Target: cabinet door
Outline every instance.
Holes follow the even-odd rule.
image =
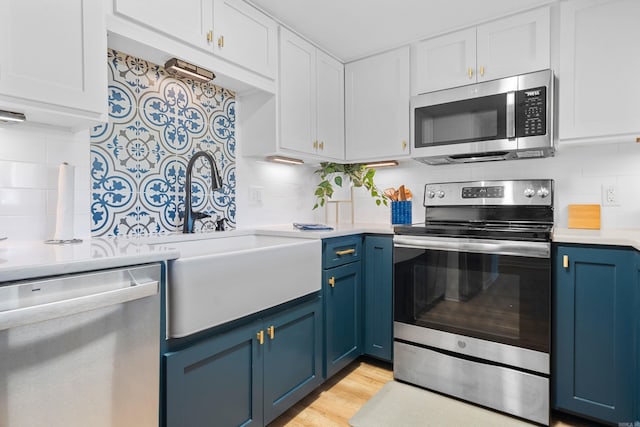
[[[344,68],[343,64],[321,51],[316,51],[317,74],[316,86],[317,102],[317,128],[318,154],[323,157],[340,160],[344,160],[344,85]]]
[[[392,361],[393,331],[393,294],[393,259],[393,243],[391,237],[381,236],[366,236],[364,242],[364,252],[365,256],[364,267],[364,284],[363,288],[364,314],[364,336],[363,353],[388,361]]]
[[[325,308],[325,371],[327,379],[345,367],[361,354],[361,263],[359,261],[323,271],[323,292]]]
[[[8,97],[15,102],[34,102],[101,114],[106,112],[107,86],[106,61],[106,32],[102,4],[93,0],[35,0],[26,2],[21,0],[3,0],[0,4],[0,98]]]
[[[546,69],[550,68],[550,8],[542,8],[485,24],[477,27],[477,52],[476,69],[478,81],[489,80]]]
[[[553,369],[555,407],[613,423],[627,423],[633,420],[633,404],[635,369],[634,337],[633,333],[635,290],[638,280],[634,276],[634,252],[630,250],[589,248],[558,246],[555,259],[554,312],[555,323]]]
[[[264,350],[264,422],[266,425],[318,386],[323,381],[322,372],[322,315],[321,300],[317,298],[311,302],[284,312],[264,321],[263,326],[266,334]]]
[[[585,0],[561,2],[561,47],[559,78],[561,82],[559,98],[560,111],[559,135],[562,140],[581,138],[609,137],[615,140],[633,140],[640,135],[640,102],[640,81],[637,72],[640,67],[640,55],[635,54],[640,36],[640,27],[637,22],[640,15],[640,2],[633,0]]]
[[[260,324],[255,323],[217,336],[181,351],[166,354],[166,418],[168,427],[189,425],[196,426],[214,426],[263,425],[262,412],[262,356],[264,346],[258,343],[256,337]]]
[[[411,93],[415,95],[436,90],[464,85],[476,82],[476,30],[474,26],[468,29],[418,42],[413,44],[411,57],[412,83]]]
[[[213,27],[213,0],[181,0],[179,5],[173,0],[114,0],[114,12],[139,22],[184,42],[211,51],[211,42],[208,42],[207,35]]]
[[[239,0],[214,0],[214,53],[234,63],[270,78],[274,79],[276,75],[277,59],[277,24],[270,18],[243,1]]]
[[[291,32],[281,27],[280,31],[280,51],[279,90],[278,97],[279,105],[280,147],[304,153],[315,154],[314,142],[316,142],[316,102],[315,85],[316,63],[316,48]]]
[[[409,153],[409,101],[410,95],[409,84],[409,47],[403,47],[392,51],[347,64],[345,69],[346,147],[346,157],[348,161],[376,160],[407,157]]]

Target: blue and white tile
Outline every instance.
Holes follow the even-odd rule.
[[[92,179],[91,198],[91,229],[93,235],[112,235],[117,234],[116,227],[121,216],[126,216],[126,212],[135,205],[135,191],[136,185],[133,177],[114,168],[113,161],[109,154],[96,145],[91,149],[91,175]]]

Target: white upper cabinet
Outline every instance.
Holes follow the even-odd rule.
[[[344,68],[341,63],[320,51],[312,45],[286,29],[281,28],[280,41],[280,66],[278,100],[279,100],[280,148],[293,151],[293,155],[308,154],[323,159],[344,160]]]
[[[412,45],[412,95],[488,80],[550,68],[550,9],[545,7],[494,21],[475,27],[418,42]]]
[[[281,27],[280,34],[280,65],[278,99],[279,109],[280,137],[280,147],[302,153],[314,154],[317,148],[316,131],[316,87],[315,83],[316,49],[313,45]]]
[[[640,38],[640,26],[637,21],[640,16],[640,1],[632,0],[604,1],[600,0],[561,2],[561,48],[559,78],[560,83],[559,104],[559,136],[562,143],[598,141],[633,141],[640,137],[640,79],[638,75],[640,64],[638,45]]]
[[[214,0],[214,22],[213,26],[214,46],[214,53],[219,56],[255,72],[271,78],[275,78],[277,65],[277,24],[271,19],[243,1],[239,0]]]
[[[409,70],[410,66],[409,55],[409,46],[346,64],[345,73],[346,161],[360,161],[405,158],[409,156],[409,105],[410,91]]]
[[[213,40],[213,36],[207,36],[213,25],[213,0],[182,0],[178,3],[174,0],[114,0],[114,12],[139,22],[151,28],[183,41],[194,46],[210,50]]]
[[[342,160],[345,155],[345,137],[344,132],[345,128],[344,103],[344,65],[328,55],[318,50],[316,54],[316,62],[317,126],[317,137],[319,154],[324,157]]]
[[[195,47],[210,52],[234,64],[271,79],[275,79],[277,64],[277,24],[273,20],[242,0],[185,0],[178,2],[166,0],[115,0],[114,13],[143,24],[150,28]]]
[[[28,120],[75,128],[88,127],[106,117],[107,107],[106,31],[103,14],[102,3],[91,0],[2,0],[0,4],[0,109],[25,113]]]
[[[415,43],[411,47],[411,57],[412,93],[417,94],[468,84],[475,81],[476,43],[476,29],[472,28]]]

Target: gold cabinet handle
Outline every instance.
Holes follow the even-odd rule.
[[[407,146],[407,143],[404,139],[402,142],[402,149],[403,151],[406,150]]]
[[[329,285],[333,288],[335,287],[335,277],[332,276],[328,281]]]
[[[563,268],[567,269],[568,267],[569,269],[569,259],[568,255],[564,255],[563,258]]]
[[[470,66],[468,69],[468,77],[471,79],[473,76],[473,70]]]
[[[208,31],[207,36],[207,40],[210,44],[213,40],[213,32],[211,29],[210,31]]]
[[[256,335],[256,337],[260,345],[263,345],[264,343],[264,330],[260,330]]]
[[[484,66],[481,66],[480,69],[480,76],[484,76],[485,70]]]
[[[350,254],[352,254],[356,252],[357,251],[353,248],[344,250],[338,251],[336,251],[335,254],[339,256]]]
[[[324,149],[324,142],[320,142],[319,145],[319,149],[322,150]]]
[[[316,139],[313,143],[313,148],[316,149],[318,148],[318,142]]]
[[[275,336],[275,327],[272,325],[267,328],[267,334],[271,340],[273,340]]]
[[[223,48],[224,46],[224,36],[222,35],[218,37],[218,46],[219,48]]]

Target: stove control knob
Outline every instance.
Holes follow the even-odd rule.
[[[537,195],[542,198],[546,198],[549,194],[549,190],[547,188],[543,187],[542,187],[537,191]]]
[[[524,190],[524,196],[528,198],[529,198],[533,197],[536,193],[534,189],[529,187]]]
[[[441,190],[439,190],[436,192],[436,196],[439,198],[443,198],[445,196],[445,192]]]
[[[432,190],[427,190],[426,194],[427,198],[432,199],[435,197],[435,192]]]

